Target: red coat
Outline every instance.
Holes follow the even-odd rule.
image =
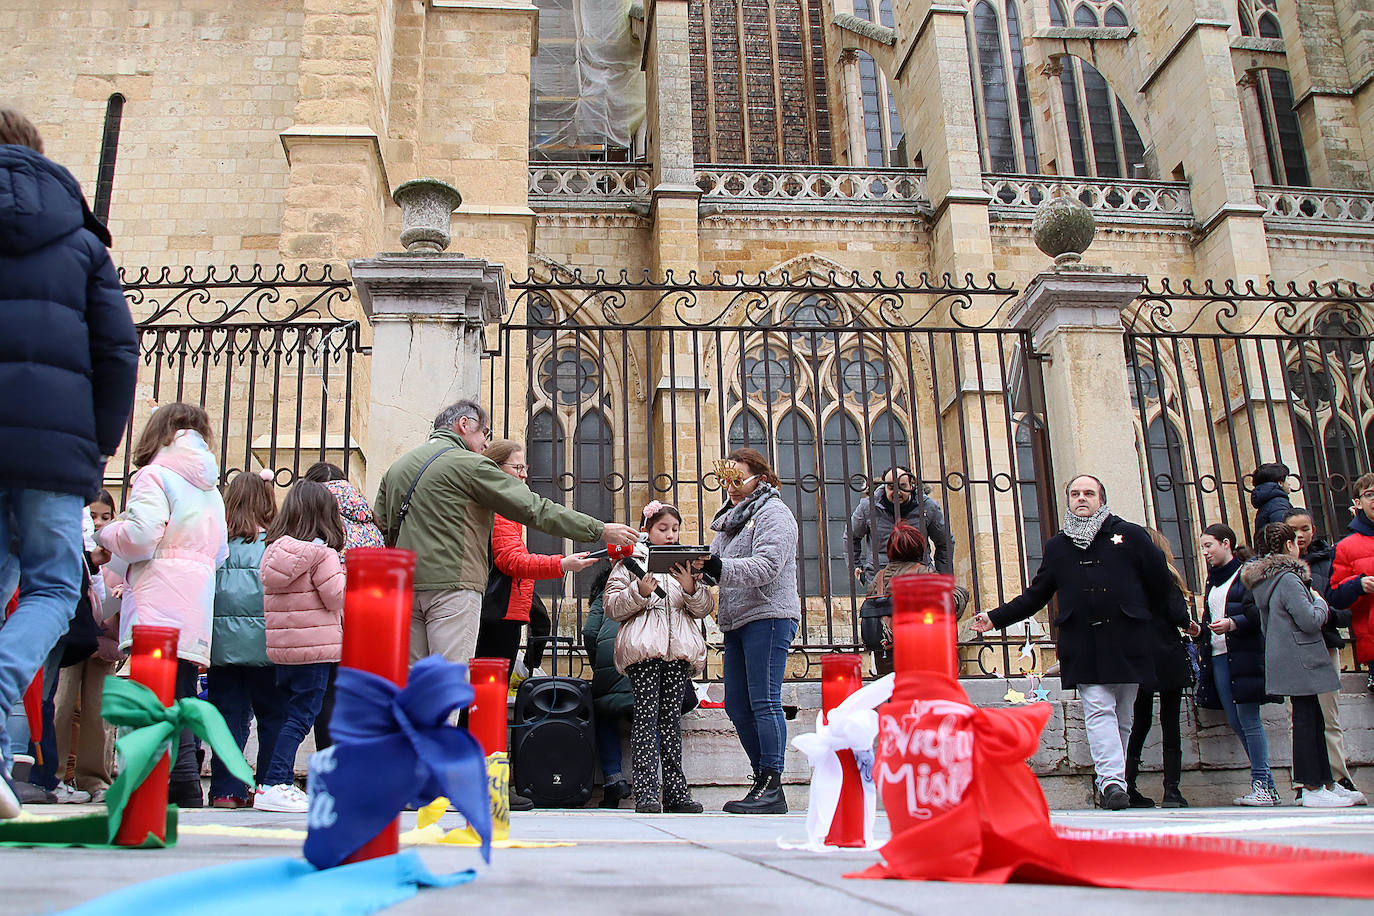
[[[504,619],[510,621],[529,622],[535,579],[560,579],[564,575],[561,567],[562,555],[534,555],[527,550],[524,539],[524,526],[496,514],[494,520],[491,546],[494,565],[513,579],[510,603]]]
[[[1364,594],[1359,588],[1357,580],[1363,576],[1374,576],[1374,527],[1361,514],[1350,523],[1351,533],[1337,544],[1332,565],[1330,584],[1332,603],[1339,607],[1349,606],[1352,611],[1351,633],[1354,639],[1354,652],[1357,660],[1365,663],[1374,661],[1374,595]],[[1356,596],[1354,603],[1348,603],[1348,598]]]

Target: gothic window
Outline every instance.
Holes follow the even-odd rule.
[[[1020,507],[1026,582],[1031,581],[1043,558],[1043,546],[1044,540],[1032,438],[1032,430],[1029,423],[1022,421],[1017,424],[1015,442],[1018,496]]]
[[[866,162],[871,167],[905,167],[908,163],[902,141],[904,136],[894,96],[890,90],[887,78],[870,55],[858,50],[857,55],[863,104]],[[895,21],[890,0],[881,0],[878,4],[878,21],[885,26],[893,28]],[[854,7],[856,17],[874,22],[873,7],[867,0],[855,0]]]
[[[1252,88],[1257,97],[1264,147],[1270,174],[1274,183],[1302,187],[1310,186],[1310,181],[1300,127],[1294,110],[1292,86],[1286,71],[1275,69],[1265,69],[1257,72]]]
[[[1198,590],[1197,571],[1198,567],[1194,547],[1195,531],[1186,488],[1186,475],[1182,444],[1174,423],[1157,415],[1147,428],[1146,439],[1151,476],[1149,487],[1156,527],[1169,541],[1176,565],[1194,591]]]
[[[990,0],[980,0],[974,5],[968,26],[969,49],[984,171],[996,173],[1038,173],[1038,157],[1031,118],[1029,94],[1022,56],[1022,38],[1016,0],[1004,0],[1002,16]]]
[[[1237,7],[1239,29],[1242,35],[1279,39],[1283,37],[1277,16],[1277,0],[1240,0]]]
[[[835,411],[825,423],[821,456],[820,479],[824,482],[825,552],[830,592],[842,592],[848,576],[848,567],[845,537],[850,513],[862,495],[850,489],[849,480],[862,473],[862,440],[858,424],[853,417],[842,411]]]
[[[799,529],[799,574],[802,594],[824,594],[823,583],[819,581],[821,547],[820,542],[815,432],[805,416],[794,410],[789,410],[780,418],[775,435],[774,467],[782,483],[782,497],[797,518]]]
[[[696,161],[718,163],[799,164],[832,164],[828,93],[821,0],[772,0],[766,4],[749,0],[688,0],[689,40],[694,148]]]
[[[1075,174],[1092,177],[1129,179],[1143,176],[1145,144],[1127,109],[1099,71],[1088,62],[1076,57],[1062,57],[1061,89],[1063,93],[1071,155]],[[1096,26],[1099,20],[1095,7],[1083,1],[1074,9],[1075,26]],[[1060,0],[1050,0],[1050,17],[1052,26],[1067,25],[1065,10]],[[1105,8],[1102,19],[1125,26],[1129,24],[1120,6],[1112,5]]]

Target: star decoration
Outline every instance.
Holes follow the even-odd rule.
[[[1124,539],[1122,535],[1118,534],[1111,535],[1111,542],[1114,544],[1119,545],[1123,543]]]
[[[1034,690],[1032,694],[1034,700],[1043,702],[1048,700],[1049,696],[1048,692],[1044,687],[1039,687]]]
[[[1017,705],[1026,704],[1027,700],[1026,696],[1020,691],[1010,687],[1003,697],[1006,702]]]

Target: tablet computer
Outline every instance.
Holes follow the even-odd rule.
[[[699,559],[707,559],[710,555],[710,548],[706,546],[676,545],[655,546],[650,545],[648,549],[648,573],[669,573],[674,565],[690,562]]]

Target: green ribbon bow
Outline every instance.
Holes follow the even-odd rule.
[[[117,739],[116,747],[122,759],[121,772],[107,791],[108,835],[112,843],[121,823],[123,811],[134,789],[143,783],[167,751],[175,759],[181,731],[187,728],[203,740],[232,774],[247,783],[252,783],[254,775],[218,710],[209,703],[195,698],[180,699],[165,708],[151,689],[137,682],[111,676],[106,681],[102,706],[102,716],[113,725],[133,728],[130,732]]]

